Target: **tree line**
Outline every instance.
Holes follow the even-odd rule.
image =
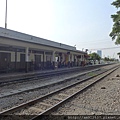
[[[94,52],[94,53],[89,54],[89,61],[93,61],[95,65],[97,60],[100,65],[100,60],[107,61],[118,61],[118,59],[111,58],[107,57],[101,58],[98,54]]]

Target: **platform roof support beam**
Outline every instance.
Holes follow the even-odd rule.
[[[25,51],[26,52],[25,55],[26,65],[25,69],[27,74],[28,70],[29,58],[29,48],[27,47]]]
[[[74,65],[74,54],[72,54],[71,57],[71,64],[73,68]]]
[[[75,54],[74,58],[75,66],[77,66],[77,56]]]
[[[55,51],[53,51],[52,54],[52,62],[55,62]]]
[[[72,53],[72,62],[74,62],[74,55]]]
[[[55,51],[53,51],[52,54],[52,61],[53,69],[55,69]]]
[[[70,54],[68,54],[68,67],[70,67]]]
[[[66,54],[62,53],[62,62],[65,62],[65,55]]]
[[[43,55],[43,65],[44,69],[46,67],[45,63],[46,65],[46,55],[44,50]]]
[[[81,54],[81,56],[81,62],[83,59]]]
[[[85,58],[83,54],[83,61],[85,61]]]
[[[68,60],[70,63],[70,54],[68,54]]]

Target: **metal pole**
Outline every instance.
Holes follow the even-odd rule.
[[[5,18],[5,29],[7,29],[7,0],[6,1],[6,5]]]

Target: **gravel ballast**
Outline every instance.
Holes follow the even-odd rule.
[[[61,88],[74,83],[75,82],[79,81],[83,79],[91,76],[92,75],[103,72],[105,70],[100,70],[102,71],[96,71],[94,74],[94,72],[90,74],[79,77],[78,78],[65,81],[61,82],[58,84],[58,83],[51,85],[45,87],[30,91],[23,93],[18,94],[9,96],[7,97],[0,98],[0,112],[3,108],[4,109],[11,107],[15,105],[22,104],[20,103],[26,102],[28,101],[44,95],[49,93],[50,92],[54,91]]]
[[[96,84],[92,87],[87,90],[81,94],[77,95],[75,98],[71,99],[71,101],[65,104],[56,111],[51,114],[56,115],[120,115],[120,76],[120,68],[114,72],[101,81]]]
[[[17,95],[7,97],[3,98],[0,98],[0,111],[7,108],[12,107],[16,105],[18,105],[30,100],[35,99],[37,97],[39,97],[48,93],[55,90],[65,86],[71,83],[72,85],[73,81],[75,82],[75,80],[71,80],[72,81],[69,81],[63,84],[60,84],[53,86],[40,89],[33,91],[31,91]],[[2,91],[4,91],[4,92],[14,88],[15,89],[18,89],[18,87],[24,87],[22,88],[26,87],[25,88],[29,86],[33,86],[32,82],[33,83],[35,84],[33,85],[38,84],[43,84],[48,83],[48,80],[43,80],[41,81],[37,80],[39,81],[34,82],[36,81],[32,81],[28,83],[24,84],[20,83],[21,84],[15,84],[15,88],[14,87],[13,88],[14,84],[9,86],[8,88],[8,86],[4,86],[4,90],[2,87]],[[70,74],[66,74],[68,75],[57,76],[59,77],[51,77],[53,78],[49,79],[49,82],[55,81],[61,78],[65,78],[66,76],[70,76]],[[108,66],[106,67],[108,68],[104,67],[102,69],[103,72],[104,70],[109,68],[112,66]],[[74,76],[72,75],[76,73],[72,73],[71,76]],[[84,78],[85,76],[84,77],[80,77],[80,79]],[[91,75],[90,73],[89,75]]]

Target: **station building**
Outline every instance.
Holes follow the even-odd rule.
[[[80,66],[86,63],[87,57],[87,53],[82,51],[76,50],[76,47],[71,46],[56,42],[48,40],[30,35],[7,29],[3,28],[0,27],[0,72],[4,72],[4,71],[8,72],[21,71],[26,71],[26,72],[35,70],[52,69],[64,67],[71,67]]]

